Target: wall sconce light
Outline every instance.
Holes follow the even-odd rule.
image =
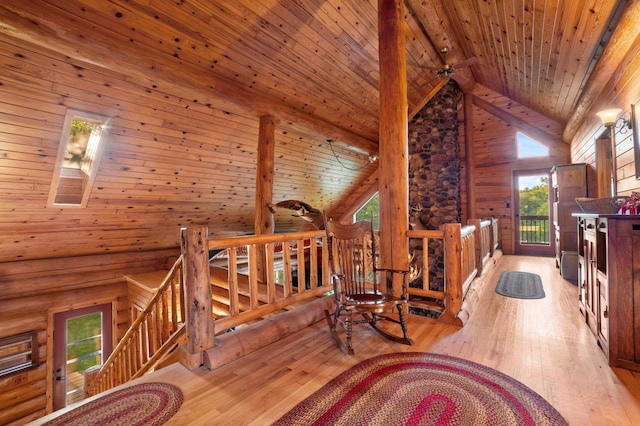
[[[618,116],[622,110],[617,108],[600,111],[601,112],[596,113],[602,122],[605,127],[619,129],[619,132],[623,134],[627,132],[627,129],[632,129],[632,122],[628,119],[626,114],[618,118]]]

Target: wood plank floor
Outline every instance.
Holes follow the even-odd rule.
[[[411,315],[409,326],[415,345],[410,347],[386,341],[366,326],[357,326],[354,337],[355,356],[343,355],[331,340],[325,323],[321,322],[254,353],[213,371],[202,368],[191,372],[176,363],[137,381],[170,381],[182,388],[186,399],[180,410],[168,423],[172,425],[266,425],[274,421],[342,371],[371,356],[398,351],[421,351],[445,354],[463,358],[494,368],[520,381],[544,397],[573,425],[640,425],[640,374],[621,369],[611,369],[579,313],[576,286],[561,278],[552,258],[503,256],[496,267],[486,274],[484,288],[477,290],[478,304],[464,328],[449,327],[427,318]],[[495,293],[495,285],[501,272],[507,270],[518,270],[536,273],[541,276],[546,294],[545,299],[529,300],[506,298]]]

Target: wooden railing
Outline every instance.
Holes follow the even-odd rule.
[[[422,307],[440,312],[439,321],[463,325],[458,317],[464,297],[474,279],[482,273],[485,264],[493,255],[499,244],[498,237],[498,220],[493,218],[489,220],[469,220],[470,225],[463,227],[459,224],[444,224],[441,230],[434,231],[420,230],[411,230],[406,233],[410,241],[410,246],[421,245],[423,254],[420,266],[423,272],[419,281],[414,281],[409,289],[409,295],[417,296],[419,301],[409,303],[414,306]],[[430,288],[429,275],[429,239],[441,240],[445,259],[444,283],[443,290],[434,290]],[[434,302],[424,300],[425,298]]]
[[[302,232],[208,239],[208,250],[219,252],[211,261],[210,275],[213,286],[212,302],[218,314],[215,319],[215,331],[227,330],[260,318],[290,305],[312,299],[332,290],[328,280],[328,258],[325,241],[326,236],[324,231]]]
[[[330,292],[328,259],[325,231],[317,231],[224,238],[207,238],[207,228],[190,228],[181,230],[182,255],[166,276],[157,292],[116,347],[104,365],[88,384],[86,394],[93,395],[140,376],[154,368],[163,357],[180,343],[184,343],[180,361],[190,368],[207,365],[205,353],[216,346],[215,336],[260,319],[288,306],[308,301]],[[443,308],[438,320],[457,325],[464,325],[458,316],[468,284],[480,273],[479,265],[496,246],[493,238],[498,221],[492,220],[463,227],[459,224],[447,224],[437,231],[412,230],[407,232],[409,242],[419,240],[424,248],[429,248],[429,240],[438,239],[443,246],[445,261],[445,282],[443,291],[430,290],[428,250],[424,250],[421,288],[409,288],[410,295],[441,299]],[[217,253],[211,260],[208,253]]]
[[[93,375],[87,374],[85,392],[86,396],[94,395],[139,377],[154,368],[158,361],[176,347],[185,334],[185,320],[182,258],[178,258],[153,297],[119,342],[100,370]]]

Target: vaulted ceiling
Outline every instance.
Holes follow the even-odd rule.
[[[232,223],[248,231],[253,225],[258,116],[273,115],[277,121],[275,201],[296,197],[322,209],[358,195],[358,188],[375,180],[375,164],[369,164],[369,156],[377,152],[379,125],[379,63],[386,53],[378,51],[377,0],[232,0],[104,0],[3,0],[0,4],[0,33],[4,36],[2,72],[6,84],[0,89],[14,94],[11,113],[18,117],[29,107],[14,97],[24,89],[51,91],[48,102],[88,109],[103,102],[116,119],[108,160],[97,180],[104,189],[89,204],[112,206],[122,212],[134,198],[157,208],[171,199],[158,196],[159,188],[171,188],[173,213],[190,205],[190,223]],[[421,108],[448,76],[436,71],[452,65],[454,78],[465,93],[495,93],[514,105],[526,108],[553,121],[568,144],[589,107],[584,94],[597,63],[627,2],[622,0],[404,0],[409,113]],[[16,118],[17,122],[37,129],[45,121],[52,130],[61,128],[61,111],[52,111],[37,123]],[[194,177],[197,162],[208,162],[210,178]],[[44,138],[49,154],[55,152],[60,136],[56,134]],[[142,190],[140,184],[143,173],[154,176]],[[40,96],[26,92],[31,107]],[[190,152],[184,156],[170,150],[178,146]],[[108,197],[109,182],[119,182]],[[163,150],[174,158],[159,160]],[[139,107],[134,112],[127,102]]]
[[[371,149],[367,141],[377,142],[378,114],[379,53],[377,42],[377,0],[350,1],[316,0],[302,2],[289,0],[182,1],[114,0],[110,1],[46,0],[35,2],[7,0],[1,5],[2,32],[47,46],[72,57],[155,82],[174,84],[188,91],[208,91],[238,107],[249,107],[259,114],[285,110],[280,115],[303,126],[313,127],[338,139],[350,139],[350,144]],[[540,0],[501,1],[455,0],[442,1],[406,0],[407,70],[410,109],[419,105],[441,79],[432,69],[476,58],[476,62],[453,73],[469,91],[475,82],[564,124],[569,121],[597,60],[626,1]],[[445,47],[451,49],[445,59],[439,51]]]

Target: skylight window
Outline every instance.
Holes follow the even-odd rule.
[[[79,206],[86,205],[91,186],[94,180],[101,149],[102,142],[106,135],[108,118],[77,111],[68,111],[65,119],[51,188],[48,205]]]
[[[546,146],[527,136],[522,133],[518,132],[517,135],[517,140],[518,158],[543,157],[549,155],[549,150]]]

